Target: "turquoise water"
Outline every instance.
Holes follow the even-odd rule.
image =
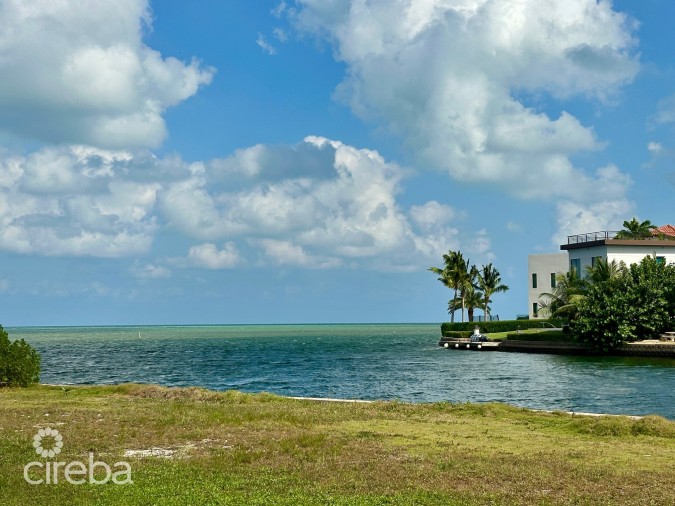
[[[639,415],[653,413],[675,420],[675,360],[614,357],[597,358],[531,354],[445,350],[437,346],[440,330],[437,324],[358,325],[149,326],[135,327],[56,327],[7,329],[12,338],[24,338],[42,353],[42,382],[63,384],[108,384],[126,382],[154,383],[170,386],[200,386],[216,390],[235,389],[248,392],[266,391],[282,395],[360,399],[381,399],[417,402],[449,401],[456,402],[478,402],[497,401],[530,408]]]

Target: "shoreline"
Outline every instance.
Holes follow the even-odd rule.
[[[675,358],[675,343],[652,340],[627,343],[607,353],[601,353],[573,341],[546,341],[506,339],[501,341],[473,342],[466,338],[453,338],[441,336],[438,346],[451,350],[492,351],[530,353],[579,355],[588,356],[624,356],[662,358]]]
[[[325,397],[289,396],[281,395],[270,392],[243,392],[239,390],[233,390],[240,393],[253,395],[267,393],[286,399],[303,401],[322,402],[353,404],[368,404],[392,402],[401,402],[399,401],[382,399],[376,400],[352,399],[346,399]],[[633,420],[639,420],[649,415],[615,414],[611,413],[600,413],[573,411],[542,409],[531,408],[515,405],[507,402],[497,401],[493,401],[507,406],[536,413],[560,413],[573,416],[596,417],[624,417]],[[92,387],[111,387],[125,384],[126,383],[110,384],[60,384],[38,383],[39,386],[64,388],[69,387],[81,388]],[[170,387],[156,384],[136,383],[131,384],[146,386],[155,386],[168,389],[189,389],[193,388],[205,390],[209,392],[220,393],[225,391],[214,390],[203,387],[196,386],[186,387]],[[402,404],[417,405],[423,405],[436,404],[433,402],[422,402],[418,403],[408,402],[402,402]],[[448,401],[451,404],[467,404],[480,405],[485,403],[476,402],[460,403],[455,403]],[[663,418],[669,420],[667,417],[660,415],[655,415]]]

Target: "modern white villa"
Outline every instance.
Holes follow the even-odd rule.
[[[648,239],[616,239],[617,231],[604,231],[568,236],[567,243],[560,246],[562,253],[528,255],[528,296],[529,318],[541,318],[539,311],[539,302],[542,293],[551,292],[555,285],[555,274],[574,269],[583,276],[586,271],[585,267],[594,265],[599,258],[608,261],[623,262],[627,265],[640,262],[645,256],[653,256],[658,262],[675,263],[675,226],[666,225],[653,230],[654,236]]]

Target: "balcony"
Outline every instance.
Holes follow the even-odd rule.
[[[606,240],[615,238],[619,231],[601,231],[595,232],[567,236],[567,244],[579,244],[598,241]]]

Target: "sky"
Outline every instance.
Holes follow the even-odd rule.
[[[618,228],[633,216],[659,225],[674,224],[675,156],[675,3],[670,0],[265,0],[161,0],[0,0],[0,323],[5,326],[70,325],[398,322],[445,322],[450,293],[427,268],[442,265],[442,253],[458,249],[478,267],[492,262],[511,290],[493,297],[492,313],[505,320],[527,312],[527,254],[559,251],[567,235]]]

